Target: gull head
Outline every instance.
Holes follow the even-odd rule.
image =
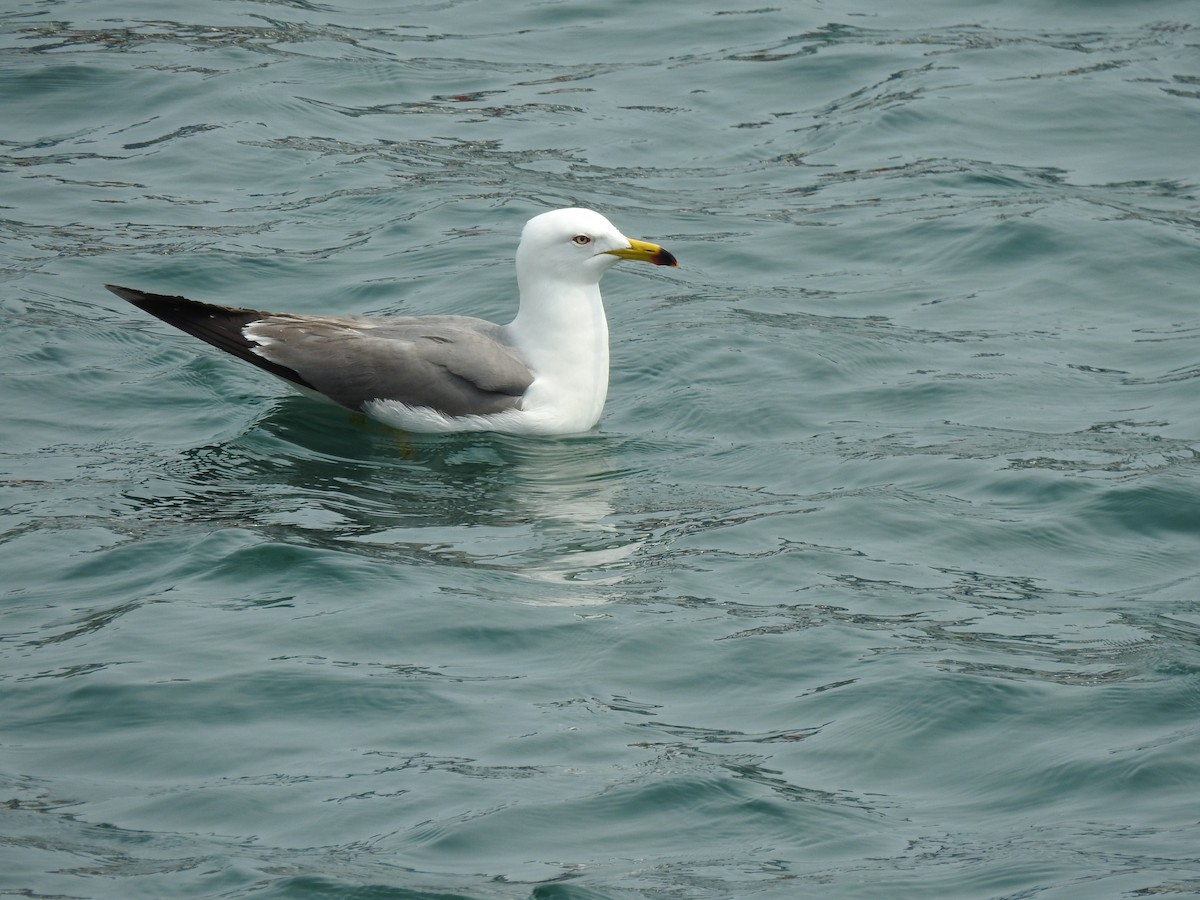
[[[568,208],[547,212],[530,219],[523,229],[517,253],[518,275],[560,279],[585,283],[596,284],[607,269],[621,259],[642,260],[656,265],[677,266],[676,258],[658,245],[626,237],[602,215],[591,210],[579,208]]]

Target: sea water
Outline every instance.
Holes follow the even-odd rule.
[[[1194,3],[572,2],[16,2],[0,12],[0,491],[0,894],[79,898],[1078,898],[1200,894],[1200,305],[1200,24]],[[563,438],[403,435],[309,399],[105,293],[106,281],[213,302],[303,313],[458,313],[505,321],[516,311],[512,255],[527,217],[566,204],[589,206],[679,256],[680,270],[622,263],[604,279],[614,366],[606,415],[592,434]]]

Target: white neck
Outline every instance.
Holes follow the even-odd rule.
[[[541,269],[534,278],[518,257],[518,283],[520,290],[520,306],[517,316],[506,328],[511,340],[517,344],[536,378],[525,397],[524,408],[532,413],[539,413],[572,430],[587,431],[598,421],[606,399],[609,375],[609,352],[608,329],[596,272],[588,273],[593,277],[581,279],[578,272],[572,272],[573,277],[554,277]]]

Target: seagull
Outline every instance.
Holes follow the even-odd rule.
[[[492,431],[536,436],[586,432],[597,424],[607,397],[609,374],[609,337],[599,284],[604,272],[623,258],[664,266],[678,266],[675,256],[656,244],[627,238],[597,211],[570,207],[543,213],[526,222],[515,254],[520,308],[507,326],[457,314],[403,317],[297,315],[217,305],[107,284],[106,289],[173,326],[281,378],[302,392],[329,400],[395,428],[420,433]]]

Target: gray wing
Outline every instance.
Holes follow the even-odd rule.
[[[488,414],[515,408],[534,377],[517,353],[504,339],[501,327],[477,318],[446,316],[414,317],[311,317],[213,305],[186,299],[109,285],[111,292],[180,329],[297,385],[318,392],[353,410],[374,399],[391,399],[415,406],[430,407],[447,415]]]
[[[502,330],[491,322],[465,317],[441,316],[393,318],[330,318],[270,314],[243,327],[246,337],[257,343],[254,352],[265,360],[295,371],[305,382],[342,405],[357,409],[370,400],[386,399],[434,409],[447,415],[489,414],[515,408],[534,378],[529,369],[502,337]]]

